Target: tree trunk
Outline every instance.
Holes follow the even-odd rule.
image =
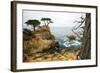
[[[85,27],[84,30],[83,34],[82,43],[80,54],[79,53],[80,59],[91,59],[91,14],[90,13],[86,13]]]
[[[33,26],[34,31],[35,33],[35,26]]]

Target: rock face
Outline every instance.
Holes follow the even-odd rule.
[[[48,26],[42,26],[38,28],[37,28],[35,32],[32,32],[32,34],[30,37],[29,35],[27,40],[24,40],[23,45],[24,50],[24,54],[30,55],[31,54],[38,52],[40,52],[45,49],[48,49],[56,47],[56,43],[58,42],[55,41],[55,37],[52,35]],[[26,38],[27,38],[28,37],[26,37]]]

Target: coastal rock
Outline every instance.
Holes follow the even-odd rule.
[[[35,32],[33,32],[34,37],[31,36],[29,40],[24,40],[23,44],[24,52],[25,53],[30,54],[34,53],[39,52],[45,49],[49,49],[57,46],[57,41],[56,43],[55,38],[51,33],[49,27],[45,26],[41,27],[43,26],[40,27],[42,28],[38,28]],[[45,27],[45,30],[44,28]]]

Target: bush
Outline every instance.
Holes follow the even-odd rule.
[[[76,36],[72,35],[68,36],[67,36],[70,41],[75,40],[76,40]]]

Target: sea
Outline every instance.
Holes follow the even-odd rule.
[[[72,30],[74,28],[72,27],[51,27],[50,30],[52,34],[53,34],[55,38],[59,43],[60,47],[55,49],[62,49],[66,47],[69,47],[70,49],[74,49],[80,46],[81,44],[81,43],[78,39],[71,41],[68,40],[67,36],[71,35],[75,35]]]

